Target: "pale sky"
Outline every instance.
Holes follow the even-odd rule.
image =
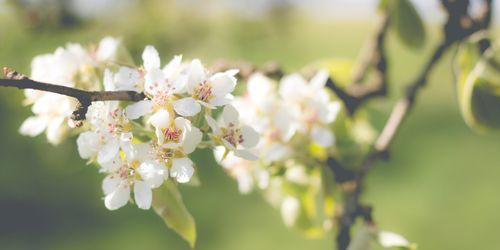
[[[191,8],[204,8],[207,13],[215,14],[221,11],[237,11],[244,16],[257,18],[264,13],[274,4],[290,4],[309,13],[315,18],[326,19],[369,20],[375,17],[375,10],[379,0],[175,0],[180,6],[185,5]],[[90,17],[109,14],[109,9],[127,6],[134,3],[137,0],[70,0],[73,4],[74,10],[84,17]],[[427,22],[440,22],[445,18],[444,14],[440,9],[439,0],[411,0]],[[500,23],[500,0],[494,1],[494,23]],[[483,0],[471,0],[474,9]],[[41,0],[25,0],[29,2],[37,2]],[[6,0],[0,0],[0,4]]]

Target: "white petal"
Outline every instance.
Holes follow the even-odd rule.
[[[136,83],[138,83],[140,79],[140,73],[135,69],[127,67],[120,67],[119,71],[114,75],[114,81],[116,88],[116,90],[125,90],[136,91],[138,90],[134,87]]]
[[[283,201],[281,205],[281,210],[282,218],[285,224],[289,227],[293,226],[297,220],[299,216],[300,210],[300,203],[298,199],[291,196],[287,196]]]
[[[102,186],[102,187],[104,194],[107,195],[115,191],[119,186],[122,181],[122,179],[109,175],[108,176],[107,175],[103,181]]]
[[[259,135],[252,127],[246,126],[242,126],[241,129],[242,134],[243,138],[243,142],[242,143],[243,147],[247,148],[251,148],[256,146],[259,140]]]
[[[86,132],[81,133],[77,139],[77,145],[79,154],[81,158],[86,159],[96,155],[97,154],[97,150],[99,146],[99,136],[96,132],[88,131]]]
[[[239,123],[239,114],[237,110],[231,105],[226,105],[223,110],[222,114],[222,118],[224,122],[225,125],[227,126],[231,123],[235,125],[238,125]]]
[[[304,94],[300,92],[306,89],[307,89],[307,83],[303,77],[301,75],[297,74],[293,74],[282,78],[282,79],[280,83],[279,92],[282,98],[286,100],[296,100],[300,98],[300,97]]]
[[[173,161],[172,165],[172,169],[170,171],[170,175],[174,178],[176,178],[177,182],[182,183],[188,183],[191,178],[194,172],[193,163],[189,158],[174,158]]]
[[[341,106],[340,102],[331,102],[326,105],[326,108],[323,114],[319,114],[320,121],[323,123],[328,123],[334,122],[341,108]]]
[[[216,121],[211,117],[207,115],[206,114],[205,118],[207,122],[207,123],[210,127],[211,128],[213,133],[217,135],[221,134],[220,133],[220,130],[218,125]]]
[[[60,127],[62,126],[65,119],[65,117],[63,116],[58,116],[60,117],[53,118],[48,124],[46,132],[47,132],[47,138],[49,142],[53,144],[57,144],[61,142],[64,137],[65,131],[66,131],[64,127]]]
[[[253,73],[249,78],[247,84],[247,92],[254,103],[259,103],[263,102],[267,99],[273,94],[273,85],[271,80],[267,77],[260,73]]]
[[[224,96],[229,93],[231,93],[234,89],[236,85],[236,78],[233,76],[229,75],[226,73],[217,73],[210,77],[210,81],[212,84],[212,90],[214,95],[217,96]]]
[[[329,129],[316,126],[315,125],[312,129],[311,134],[313,140],[319,145],[324,147],[328,147],[333,145],[334,141],[334,136],[332,132]]]
[[[328,71],[324,70],[321,70],[316,73],[316,75],[310,80],[309,84],[312,85],[310,86],[316,89],[320,89],[324,87],[329,76]]]
[[[184,139],[183,146],[184,152],[185,154],[189,154],[193,152],[201,141],[203,135],[200,130],[196,127],[192,126],[190,130],[186,132],[186,138]]]
[[[45,129],[47,125],[47,119],[45,119],[41,117],[35,116],[31,116],[24,121],[19,130],[19,132],[23,135],[31,136],[33,137],[38,135],[42,133]]]
[[[141,181],[136,181],[134,184],[134,199],[138,207],[145,210],[150,209],[152,201],[152,191],[150,187],[145,182]]]
[[[201,105],[197,103],[195,99],[191,97],[187,97],[182,99],[178,100],[173,103],[174,109],[179,115],[187,117],[196,115],[197,114],[201,111]]]
[[[201,64],[200,60],[196,59],[193,59],[191,63],[188,72],[189,77],[188,80],[188,93],[192,93],[193,89],[201,83],[206,80],[206,74],[204,66]]]
[[[215,98],[211,99],[209,103],[212,106],[222,106],[227,105],[231,103],[232,100],[233,102],[234,96],[230,94],[226,94],[225,96],[215,96]]]
[[[145,76],[144,75],[145,81],[144,88],[146,92],[155,95],[158,91],[162,91],[166,90],[167,85],[166,84],[166,80],[164,74],[161,70],[157,68],[153,68],[148,71]]]
[[[122,183],[120,183],[119,187],[114,190],[114,191],[110,193],[105,196],[105,205],[107,209],[111,210],[115,210],[122,207],[127,204],[128,201],[130,196],[130,188],[123,180]]]
[[[99,164],[100,164],[111,161],[112,160],[118,155],[119,149],[119,145],[120,147],[118,140],[114,138],[108,140],[100,149],[98,153],[98,158],[97,160]]]
[[[168,111],[163,109],[160,109],[151,116],[148,121],[150,124],[157,128],[166,128],[169,126],[170,120],[170,115]]]
[[[112,72],[108,69],[105,69],[103,79],[104,90],[107,91],[112,91],[116,90],[116,88],[115,84],[113,80],[113,76]]]
[[[254,161],[258,159],[258,157],[254,154],[248,150],[243,150],[237,149],[239,150],[234,150],[234,155],[247,160]]]
[[[159,55],[157,51],[153,46],[149,45],[147,46],[146,46],[144,51],[143,52],[142,56],[144,68],[149,71],[150,70],[154,68],[160,68],[160,60]]]
[[[156,188],[162,185],[164,179],[168,177],[168,170],[164,165],[159,163],[156,161],[146,161],[141,164],[137,169],[138,172],[141,176],[144,181],[151,187],[149,188]]]
[[[153,102],[150,100],[143,100],[130,105],[125,108],[125,113],[127,118],[131,120],[137,119],[151,112],[153,106]]]
[[[176,55],[163,69],[163,71],[165,74],[167,78],[173,77],[176,71],[178,71],[182,61],[182,55]]]
[[[407,248],[411,245],[409,241],[402,236],[398,234],[392,232],[384,231],[380,231],[378,235],[378,240],[380,244],[381,245],[386,248],[398,247]]]
[[[96,54],[96,58],[100,61],[108,60],[112,60],[115,58],[117,50],[121,42],[120,40],[115,38],[109,36],[104,38],[100,41]]]

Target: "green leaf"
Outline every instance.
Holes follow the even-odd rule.
[[[480,57],[479,52],[475,43],[466,43],[461,46],[456,62],[459,70],[459,74],[457,80],[457,89],[458,99],[463,117],[468,126],[479,132],[484,132],[496,129],[500,129],[500,71],[491,65],[489,61],[484,56]],[[492,49],[487,57],[492,57],[499,51]]]
[[[425,41],[426,35],[424,26],[422,20],[420,16],[413,5],[411,1],[407,0],[389,0],[388,3],[381,2],[385,8],[392,8],[391,17],[391,27],[396,33],[401,41],[406,45],[410,47],[417,48],[421,48]]]
[[[188,211],[183,203],[181,195],[178,190],[176,185],[171,181],[167,181],[164,185],[154,190],[153,197],[153,203],[152,205],[156,213],[163,219],[167,226],[177,232],[183,239],[187,241],[192,248],[194,247],[196,239],[196,227],[194,219]]]

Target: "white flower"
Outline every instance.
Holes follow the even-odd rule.
[[[259,140],[259,136],[255,130],[249,126],[244,125],[240,127],[239,115],[236,109],[230,105],[226,105],[222,113],[222,118],[218,124],[214,119],[209,116],[206,116],[207,122],[211,128],[216,138],[221,140],[224,146],[234,152],[236,156],[250,160],[255,160],[258,158],[248,149],[250,149],[256,146]]]
[[[323,70],[319,71],[308,83],[300,74],[293,74],[285,77],[281,80],[279,92],[282,99],[288,104],[294,115],[299,122],[299,131],[310,134],[313,140],[319,145],[326,147],[332,146],[334,142],[334,136],[328,125],[334,121],[340,109],[340,103],[336,101],[331,101],[330,96],[325,87],[325,84],[329,74]]]
[[[294,117],[290,112],[288,105],[280,99],[277,93],[274,82],[260,73],[251,75],[247,84],[247,91],[243,97],[237,97],[232,103],[240,113],[242,121],[252,126],[261,136],[259,143],[256,148],[258,149],[260,158],[267,162],[277,161],[285,158],[291,154],[291,148],[287,145],[289,140],[293,137],[297,129],[297,125]]]
[[[104,72],[104,78],[103,82],[104,86],[104,90],[109,91],[117,91],[121,90],[141,92],[142,88],[139,83],[140,83],[140,72],[135,69],[127,67],[120,67],[118,72],[113,74],[110,70],[106,69]]]
[[[193,116],[200,112],[201,108],[200,104],[210,108],[217,106],[222,106],[228,104],[234,97],[230,94],[234,89],[236,85],[236,80],[235,76],[238,72],[238,70],[229,70],[225,72],[217,73],[210,76],[207,71],[198,59],[196,59],[191,62],[188,72],[187,91],[191,96],[179,100],[174,103],[174,108],[177,113],[183,116]]]
[[[152,189],[159,187],[168,176],[168,171],[163,164],[153,161],[148,161],[150,149],[149,144],[139,144],[132,147],[125,151],[125,158],[118,157],[115,161],[117,162],[116,167],[107,171],[108,175],[103,182],[103,186],[105,206],[110,210],[115,210],[127,204],[130,196],[131,189],[133,186],[134,198],[135,202],[140,209],[150,209],[152,201]]]
[[[158,144],[165,148],[183,148],[184,153],[188,154],[194,151],[194,150],[201,141],[202,137],[202,134],[200,130],[192,125],[190,121],[182,117],[171,117],[170,113],[163,109],[161,109],[150,117],[149,121],[155,128]]]
[[[114,101],[110,101],[106,102],[96,102],[91,105],[87,113],[87,118],[93,129],[94,130],[81,133],[77,140],[78,149],[81,157],[87,159],[97,157],[97,162],[102,165],[111,162],[117,157],[120,148],[127,148],[131,146],[132,134],[129,130],[128,120],[125,116],[123,111],[118,106],[118,102]]]
[[[281,204],[281,210],[282,218],[284,222],[288,227],[292,227],[296,222],[300,214],[300,201],[296,198],[292,196],[288,196],[283,199],[283,200]]]
[[[76,101],[72,98],[52,93],[33,90],[25,90],[26,99],[25,104],[33,104],[32,110],[34,115],[26,120],[21,126],[20,131],[21,135],[36,136],[46,131],[49,142],[53,144],[57,144],[65,137],[68,127],[65,125],[72,113],[76,107]],[[38,81],[71,87],[75,87],[72,78],[79,68],[92,62],[91,58],[86,50],[80,44],[69,44],[64,48],[59,48],[52,54],[48,54],[37,56],[32,60],[32,66],[31,79]]]
[[[98,61],[102,61],[115,60],[117,55],[118,49],[121,44],[121,40],[111,37],[107,37],[103,38],[100,42],[96,52],[96,58]]]
[[[253,188],[256,183],[259,188],[264,189],[268,187],[269,181],[269,173],[266,171],[256,166],[255,162],[243,159],[235,156],[233,152],[226,153],[226,149],[222,146],[219,146],[214,149],[214,156],[217,161],[224,169],[230,175],[235,178],[238,184],[238,188],[240,193],[245,194],[249,193]]]
[[[176,179],[178,183],[185,183],[189,182],[194,172],[193,163],[189,158],[185,157],[183,158],[173,158],[172,161],[172,167],[170,171],[171,177]]]

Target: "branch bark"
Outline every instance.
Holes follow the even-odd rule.
[[[126,101],[137,102],[147,98],[144,93],[141,93],[133,91],[88,91],[70,87],[59,85],[35,81],[22,74],[21,74],[11,68],[3,67],[4,78],[0,80],[0,86],[7,87],[15,87],[19,89],[31,89],[49,92],[63,95],[77,99],[79,103],[76,110],[73,113],[72,119],[76,122],[80,122],[84,120],[88,109],[92,102],[101,101]]]
[[[352,83],[348,85],[345,90],[337,85],[333,78],[329,78],[326,84],[342,101],[348,113],[352,115],[364,102],[376,97],[386,96],[388,88],[387,69],[387,62],[384,42],[387,34],[390,22],[390,16],[391,10],[387,9],[382,14],[381,21],[376,29],[375,36],[368,44],[362,55],[358,66],[355,70],[353,76]],[[373,78],[370,82],[364,84],[362,83],[368,75],[371,67],[374,67]]]
[[[454,44],[467,38],[476,32],[487,29],[491,22],[491,14],[492,0],[484,0],[484,13],[477,19],[470,17],[467,12],[470,1],[441,0],[441,3],[445,9],[448,15],[447,21],[443,28],[444,38],[436,48],[416,79],[408,84],[405,94],[395,105],[381,133],[377,139],[370,154],[369,154],[360,168],[354,175],[353,180],[344,180],[350,183],[344,190],[345,203],[343,212],[338,220],[339,227],[336,239],[338,249],[343,250],[348,248],[350,241],[350,234],[351,228],[356,218],[360,216],[372,224],[371,208],[367,217],[365,213],[359,213],[366,207],[360,203],[360,199],[364,178],[379,159],[388,159],[390,146],[403,122],[408,115],[414,105],[419,91],[426,85],[428,77],[434,67],[448,49]],[[339,172],[338,162],[335,161],[336,166],[330,166],[334,172]],[[483,45],[482,51],[486,51],[490,44],[488,40]]]

